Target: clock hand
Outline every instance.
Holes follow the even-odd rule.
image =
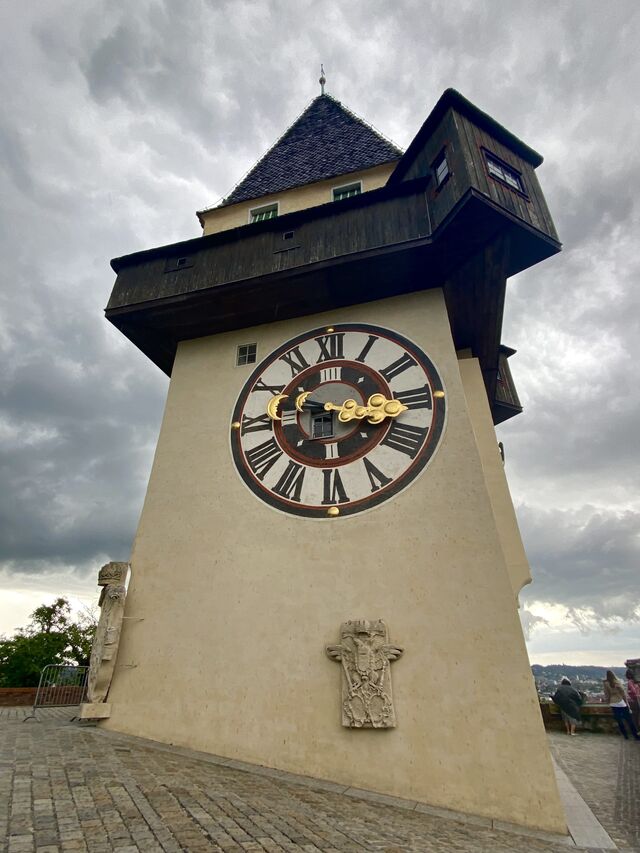
[[[374,424],[381,423],[386,417],[395,418],[409,408],[396,400],[386,398],[382,393],[377,393],[370,396],[366,405],[362,405],[353,399],[349,399],[338,405],[331,402],[324,402],[308,399],[312,392],[306,391],[299,394],[295,400],[295,408],[301,412],[306,410],[317,413],[324,411],[338,411],[338,421],[347,423],[353,420],[360,420],[367,418],[369,423]],[[280,394],[273,397],[267,405],[267,414],[273,420],[280,421],[281,417],[278,413],[281,402],[289,396]]]
[[[338,411],[338,421],[345,423],[355,420],[360,420],[366,417],[369,423],[374,424],[382,422],[386,417],[395,418],[409,408],[396,400],[386,398],[383,394],[377,393],[370,396],[365,407],[355,400],[349,399],[338,405],[329,402],[324,404],[324,409],[328,411]]]
[[[307,399],[311,392],[303,392],[296,397],[295,403],[295,407],[298,411],[302,411],[306,410],[314,412],[319,412],[324,410],[325,404],[319,401],[311,400]],[[273,421],[281,421],[281,416],[279,410],[283,400],[288,399],[288,395],[284,394],[278,394],[271,398],[268,403],[266,409],[267,414]]]
[[[289,396],[285,394],[278,394],[271,398],[268,403],[266,409],[266,413],[272,420],[277,421],[281,421],[281,416],[278,415],[278,409],[280,404],[282,400],[286,399]]]
[[[309,400],[309,395],[313,392],[307,391],[301,393],[296,397],[295,406],[298,411],[309,410],[314,411],[312,410],[320,411],[325,408],[325,404],[319,401]]]

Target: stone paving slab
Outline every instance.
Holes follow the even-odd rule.
[[[608,850],[614,850],[618,848],[564,772],[554,760],[554,768],[559,791],[565,811],[567,823],[572,839],[578,847]]]
[[[559,733],[548,733],[553,756],[619,849],[636,853],[640,850],[640,742],[626,741],[620,736],[580,732],[575,738]]]
[[[168,747],[158,748],[138,739],[124,739],[98,729],[67,722],[73,713],[66,709],[39,712],[41,721],[23,722],[25,708],[11,714],[0,708],[0,849],[3,853],[85,851],[92,853],[143,851],[323,851],[379,851],[397,853],[401,851],[503,853],[526,851],[552,853],[567,852],[566,840],[544,840],[483,825],[483,820],[463,823],[431,812],[385,804],[379,797],[363,799],[367,792],[339,791],[302,783],[285,773],[254,773],[226,759],[204,762]],[[635,807],[616,805],[615,790],[619,782],[619,744],[615,738],[601,735],[604,744],[597,757],[608,756],[609,776],[600,768],[596,789],[599,797],[607,777],[615,796],[605,798],[604,825],[629,852],[636,837],[625,826]],[[585,764],[584,756],[573,754],[584,748],[576,737],[552,744],[559,761],[571,777],[571,766]],[[623,774],[623,790],[635,791],[627,777]]]

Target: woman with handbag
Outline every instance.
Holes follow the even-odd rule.
[[[628,739],[625,722],[631,732],[635,740],[640,740],[640,736],[637,730],[633,720],[626,700],[624,687],[611,670],[607,670],[605,679],[603,683],[605,697],[605,701],[610,707],[618,725],[619,730],[625,739]]]

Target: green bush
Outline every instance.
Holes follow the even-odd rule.
[[[87,614],[75,622],[70,619],[71,606],[65,598],[59,598],[50,605],[42,605],[31,614],[31,621],[26,629],[19,629],[13,637],[0,639],[0,687],[26,687],[38,685],[41,671],[48,664],[67,664],[88,665],[95,628],[95,619]]]

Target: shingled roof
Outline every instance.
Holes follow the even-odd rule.
[[[399,159],[403,152],[331,96],[324,94],[315,98],[295,122],[220,204],[224,206],[272,194],[339,175],[362,170]]]

